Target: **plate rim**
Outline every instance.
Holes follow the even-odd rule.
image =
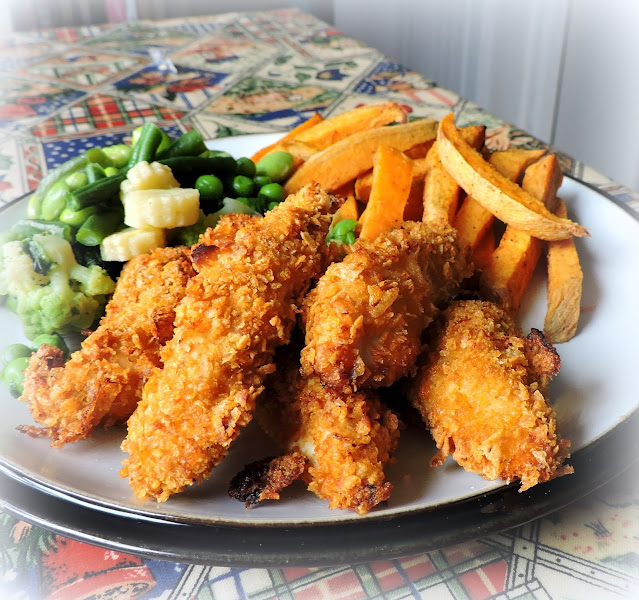
[[[427,506],[407,508],[404,512],[389,514],[369,514],[366,519],[304,520],[295,520],[283,522],[255,521],[208,521],[198,517],[186,518],[180,515],[176,516],[157,514],[125,507],[111,507],[102,501],[77,495],[72,491],[66,491],[39,481],[28,474],[21,473],[0,457],[0,484],[7,483],[23,491],[30,490],[43,497],[56,499],[76,507],[83,506],[117,521],[123,519],[125,524],[132,519],[140,522],[192,528],[249,530],[263,532],[289,528],[302,531],[339,528],[357,523],[356,527],[379,527],[381,523],[418,519],[455,507],[465,510],[486,498],[507,497],[518,485],[498,482],[495,487],[456,499],[450,502]],[[118,543],[100,537],[98,532],[75,532],[68,527],[51,522],[46,516],[46,510],[41,514],[36,510],[25,512],[7,500],[4,493],[4,485],[0,485],[0,507],[5,507],[9,511],[28,520],[35,521],[48,529],[87,541],[96,540],[102,545],[114,544],[119,547]],[[568,485],[569,488],[583,489],[579,496],[572,494],[572,498],[560,496],[553,506],[546,509],[539,508],[544,515],[572,502],[607,482],[620,472],[630,467],[638,458],[629,455],[627,460],[617,460],[612,473],[592,479],[589,484],[583,483],[578,486]],[[613,427],[570,456],[573,464],[581,455],[589,455],[592,446],[602,444],[608,446],[615,443],[608,440],[616,436],[620,427],[625,427],[628,422],[639,423],[639,403]],[[604,189],[565,172],[564,177],[575,181],[611,202],[636,221],[639,221],[638,213]],[[276,140],[284,131],[225,137],[206,141],[209,146],[217,140],[260,138]],[[562,478],[535,487],[544,489],[542,496],[555,493],[554,489],[562,485],[553,483],[566,478]],[[26,199],[33,191],[0,206],[0,212]],[[510,523],[505,519],[507,528],[543,515],[534,510],[520,523]],[[219,553],[206,555],[206,561],[220,559]],[[161,549],[150,551],[154,558],[165,555]],[[240,555],[228,557],[236,563],[241,562]],[[249,561],[251,566],[264,564],[263,559],[259,561]],[[144,554],[145,548],[136,548],[136,552]],[[503,524],[490,531],[504,530]],[[178,553],[167,558],[184,556]],[[616,458],[624,456],[622,451]],[[573,474],[569,479],[576,480]],[[278,562],[284,560],[280,555]],[[325,559],[331,558],[326,554]]]

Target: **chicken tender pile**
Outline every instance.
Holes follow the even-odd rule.
[[[161,366],[160,349],[172,337],[175,308],[184,295],[187,283],[194,273],[186,247],[157,249],[150,254],[136,257],[124,266],[116,288],[98,328],[83,341],[81,349],[74,353],[66,364],[62,352],[57,348],[44,345],[32,357],[25,373],[24,390],[21,400],[28,404],[34,418],[43,427],[22,426],[22,430],[32,435],[49,435],[54,446],[62,446],[88,437],[95,428],[125,423],[136,407],[147,379],[154,368]]]
[[[191,248],[165,248],[131,260],[124,268],[102,322],[65,365],[61,351],[44,345],[32,358],[26,373],[24,399],[41,427],[22,427],[30,435],[48,435],[56,447],[85,438],[97,427],[127,423],[122,472],[139,498],[163,501],[208,478],[255,413],[262,428],[279,444],[281,455],[257,459],[234,478],[228,493],[248,505],[279,498],[281,490],[299,478],[332,508],[349,509],[363,515],[390,498],[393,487],[384,470],[394,459],[402,426],[396,413],[381,398],[381,391],[405,379],[413,406],[419,411],[439,450],[430,465],[440,466],[450,454],[462,467],[487,479],[520,480],[522,490],[573,470],[564,464],[571,443],[559,437],[555,415],[545,397],[547,381],[559,371],[559,356],[539,331],[524,337],[511,315],[490,302],[454,300],[473,273],[466,248],[460,245],[454,228],[409,221],[370,240],[359,240],[342,255],[325,239],[341,200],[310,184],[263,216],[226,215]],[[289,343],[295,332],[299,343]]]
[[[141,498],[154,498],[161,501],[193,484],[204,480],[223,458],[240,431],[251,419],[256,399],[264,388],[264,378],[274,371],[273,352],[279,346],[287,343],[304,296],[323,263],[324,243],[333,213],[339,206],[339,200],[309,185],[261,218],[253,218],[243,215],[229,215],[191,250],[197,274],[189,282],[184,300],[177,306],[174,335],[162,352],[163,368],[155,370],[145,386],[142,400],[128,422],[128,434],[121,448],[130,455],[123,461],[122,475],[127,476],[134,491]]]
[[[546,344],[538,331],[525,339],[510,315],[493,303],[476,301],[458,301],[449,307],[430,333],[430,345],[410,392],[411,401],[422,415],[439,449],[432,461],[433,466],[440,466],[449,454],[464,468],[487,479],[521,480],[520,491],[557,476],[572,472],[572,467],[561,465],[567,457],[570,443],[558,435],[555,414],[544,396],[546,382],[559,370],[559,358],[550,344]]]

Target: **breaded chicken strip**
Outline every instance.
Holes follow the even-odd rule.
[[[226,454],[230,445],[251,418],[256,398],[262,393],[264,377],[274,370],[273,353],[277,346],[287,343],[303,298],[312,279],[317,276],[322,264],[326,237],[333,213],[339,206],[339,200],[310,185],[289,198],[263,217],[253,218],[242,215],[228,215],[218,225],[225,233],[218,236],[215,229],[191,250],[198,273],[189,283],[185,297],[176,310],[175,334],[162,351],[163,369],[155,370],[146,384],[142,400],[128,422],[128,435],[121,448],[130,455],[123,462],[122,476],[127,476],[134,491],[141,498],[154,498],[161,501],[193,484],[205,479]]]
[[[288,356],[278,363],[278,371],[268,379],[267,391],[258,405],[256,412],[260,425],[287,452],[282,456],[251,465],[231,483],[231,495],[250,504],[279,497],[277,492],[300,476],[317,496],[328,501],[331,508],[351,509],[362,515],[390,497],[393,485],[385,479],[384,469],[396,449],[399,436],[399,422],[395,414],[378,400],[373,391],[340,393],[322,386],[317,376],[302,378],[299,372],[299,352],[293,356],[287,351]],[[282,472],[288,473],[289,477],[282,477]],[[306,469],[298,469],[305,463]]]
[[[435,231],[424,223],[406,222],[401,227],[380,235],[372,242],[359,240],[342,262],[332,264],[306,298],[303,311],[306,323],[306,346],[302,352],[302,372],[307,376],[318,375],[321,383],[339,390],[352,390],[388,386],[411,371],[421,348],[421,334],[436,314],[439,306],[458,290],[460,282],[470,274],[465,251],[460,250],[455,242],[455,230]]]
[[[431,343],[409,394],[411,401],[421,413],[439,449],[431,464],[440,466],[449,454],[464,468],[487,479],[521,480],[520,492],[538,483],[572,471],[571,467],[562,465],[568,454],[570,443],[558,436],[555,414],[544,397],[546,381],[559,370],[559,357],[553,348],[536,329],[525,339],[510,316],[495,304],[477,301],[458,301],[450,306],[430,331]]]
[[[66,364],[60,349],[44,345],[32,357],[25,373],[24,390],[21,400],[28,403],[34,418],[42,427],[23,426],[22,430],[33,435],[50,435],[54,447],[87,438],[98,426],[106,427],[126,422],[142,396],[142,389],[152,369],[161,365],[160,352],[163,345],[172,337],[175,308],[184,295],[187,282],[194,274],[187,247],[176,248],[162,248],[130,260],[123,268],[114,292],[98,328],[83,341],[81,349],[75,352]]]

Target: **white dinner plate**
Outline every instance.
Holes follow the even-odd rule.
[[[259,529],[306,531],[305,526],[356,526],[387,527],[389,523],[434,514],[514,489],[500,481],[491,482],[466,472],[449,460],[440,469],[428,467],[436,448],[426,432],[412,427],[401,436],[396,463],[387,468],[388,477],[395,486],[391,500],[362,517],[349,511],[333,510],[298,483],[285,490],[280,501],[265,502],[248,511],[240,501],[229,499],[227,491],[230,479],[247,463],[270,455],[275,449],[254,423],[247,427],[232,447],[227,457],[207,481],[161,503],[138,500],[118,471],[123,455],[119,446],[126,432],[122,427],[97,432],[90,439],[58,449],[51,448],[47,438],[32,438],[15,430],[19,424],[33,424],[28,408],[0,387],[0,469],[7,489],[18,484],[25,499],[29,494],[50,496],[60,502],[124,519],[141,519],[160,529],[163,524],[181,524],[194,530],[201,527],[240,528],[259,534]],[[569,216],[589,229],[591,237],[576,240],[584,272],[583,310],[576,338],[557,347],[562,363],[560,372],[549,388],[563,436],[571,440],[575,458],[604,439],[611,439],[623,424],[628,424],[639,403],[637,384],[639,321],[636,314],[639,294],[639,222],[628,212],[601,193],[576,180],[565,178],[559,193],[568,206]],[[542,269],[538,269],[522,308],[521,320],[524,330],[543,327],[545,308],[545,287]],[[3,501],[0,489],[0,503],[19,515],[74,536],[72,517],[56,518],[32,507],[21,511],[15,489],[6,494]],[[278,135],[253,135],[215,140],[208,146],[230,152],[234,157],[247,156],[276,139]],[[2,343],[25,342],[20,323],[3,305],[0,309]],[[0,213],[1,228],[6,228],[25,214],[25,200],[11,205]],[[117,546],[117,535],[97,528],[90,531],[89,539]],[[630,455],[611,463],[609,479],[636,459],[636,448],[629,448]],[[140,550],[164,557],[163,550],[147,540],[140,542]],[[199,561],[193,553],[175,550],[167,556]],[[213,546],[210,556],[224,562],[221,549]],[[523,507],[520,521],[538,515],[540,510],[527,512]],[[589,485],[575,486],[575,495],[586,492]],[[552,482],[535,486],[541,490],[552,490]],[[84,526],[79,526],[74,533],[81,538]],[[569,492],[557,505],[571,500]],[[401,552],[397,545],[386,554]],[[501,525],[515,525],[511,518]],[[472,529],[465,523],[465,536]]]

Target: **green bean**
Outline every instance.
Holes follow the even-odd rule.
[[[156,157],[156,153],[159,146],[162,141],[162,132],[156,124],[147,121],[142,127],[139,138],[134,147],[127,165],[128,169],[132,167],[136,164],[143,161],[152,162]]]
[[[175,177],[183,187],[192,187],[199,176],[209,174],[214,174],[224,181],[225,177],[234,175],[237,167],[236,160],[229,156],[220,155],[206,158],[185,156],[162,159],[157,161],[170,167]]]
[[[120,185],[126,177],[126,171],[119,174],[104,178],[73,192],[67,202],[67,208],[77,211],[92,205],[107,205],[119,197]]]
[[[294,160],[292,155],[285,151],[276,151],[268,154],[259,160],[256,165],[256,174],[269,176],[271,181],[279,183],[285,180],[292,172],[294,168]]]
[[[32,236],[36,234],[49,234],[61,237],[70,242],[73,241],[72,231],[70,225],[57,221],[47,221],[39,219],[23,219],[16,222],[11,228],[11,232],[15,234],[20,239],[24,239]]]
[[[96,163],[89,163],[85,168],[88,180],[88,184],[96,183],[95,182],[106,177],[104,169],[100,165]]]
[[[192,129],[181,136],[174,141],[165,149],[157,154],[157,159],[165,159],[175,157],[193,156],[196,157],[207,150],[204,140],[200,132],[196,129]]]
[[[86,246],[97,246],[109,235],[117,231],[123,224],[123,215],[122,211],[110,211],[90,215],[78,230],[76,234],[76,241]]]

